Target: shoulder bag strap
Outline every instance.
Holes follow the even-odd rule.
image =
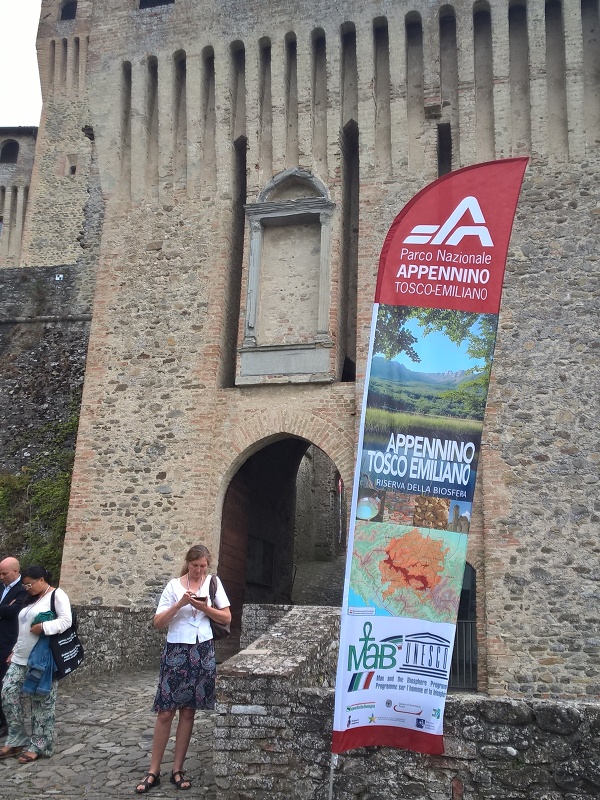
[[[209,587],[209,593],[211,601],[211,605],[216,608],[215,602],[215,598],[217,589],[217,580],[215,575],[211,575]]]

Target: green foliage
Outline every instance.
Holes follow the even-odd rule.
[[[455,310],[383,305],[379,305],[374,351],[383,355],[389,360],[402,353],[406,354],[414,363],[421,360],[412,346],[419,340],[404,327],[411,318],[417,320],[425,336],[433,332],[440,332],[447,336],[454,344],[459,345],[464,341],[468,340],[468,353],[472,358],[481,359],[487,364],[491,364],[496,328],[496,315],[457,311]],[[475,332],[474,327],[479,322],[479,332]]]
[[[27,516],[24,505],[16,501],[27,490],[28,480],[26,474],[13,475],[9,473],[2,473],[0,476],[0,520],[3,528],[8,531],[12,529],[17,529],[23,526],[27,520]]]
[[[477,369],[477,375],[470,380],[462,383],[459,387],[445,392],[442,396],[446,399],[465,408],[468,416],[483,418],[485,411],[485,406],[489,384],[497,326],[497,315],[483,314],[479,316],[479,329],[478,334],[471,330],[468,336],[467,354],[472,358],[485,361],[483,367]],[[476,370],[472,369],[468,373],[474,374]]]
[[[365,439],[374,444],[387,445],[391,433],[409,429],[412,435],[436,436],[440,438],[450,438],[460,441],[468,441],[481,435],[482,429],[482,422],[473,420],[456,418],[424,416],[420,417],[410,413],[397,412],[374,408],[367,408],[365,418]]]
[[[414,309],[402,306],[379,305],[378,315],[374,345],[374,353],[381,353],[386,359],[391,360],[400,353],[404,353],[415,363],[421,360],[412,346],[418,341],[404,326],[407,320],[413,316]]]
[[[480,383],[480,375],[470,380],[464,380],[457,388],[449,389],[444,385],[437,387],[433,385],[407,381],[401,383],[379,378],[372,378],[369,387],[369,405],[386,410],[395,409],[425,415],[478,419],[483,419],[487,384]]]
[[[44,452],[32,460],[31,464],[18,474],[0,473],[0,532],[4,553],[17,556],[23,565],[40,564],[50,571],[55,581],[59,578],[70,493],[70,488],[74,455],[74,445],[78,422],[78,413],[73,413],[64,421],[44,426],[35,433],[35,440],[44,442]]]

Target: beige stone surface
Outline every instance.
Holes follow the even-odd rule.
[[[564,2],[562,17],[545,20],[542,0],[528,2],[526,21],[501,0],[473,20],[473,4],[458,0],[440,28],[440,4],[420,2],[194,2],[187,0],[140,11],[131,0],[80,0],[76,21],[58,22],[56,0],[44,0],[38,42],[45,98],[23,247],[22,266],[74,263],[95,279],[93,315],[62,578],[74,601],[135,607],[150,602],[158,585],[174,573],[188,544],[201,538],[218,554],[223,500],[233,475],[250,456],[274,438],[302,437],[325,452],[350,488],[378,257],[386,232],[403,205],[438,174],[439,125],[451,125],[451,167],[526,153],[531,156],[516,218],[507,270],[469,559],[478,570],[478,627],[482,688],[496,694],[597,698],[600,693],[598,629],[598,184],[599,58],[591,31],[598,20],[590,6]],[[326,299],[329,379],[272,374],[253,385],[234,385],[248,304],[249,228],[243,206],[255,202],[273,176],[294,167],[310,172],[324,185],[333,207]],[[273,228],[266,251],[268,281],[263,285],[299,314],[277,319],[268,295],[264,344],[304,342],[314,334],[316,255],[299,263],[307,237],[296,243]],[[100,234],[84,249],[80,232],[99,224],[99,204],[90,206],[90,185],[100,192],[104,216]],[[345,358],[357,353],[357,382],[340,381]],[[289,282],[277,271],[279,262],[292,269]]]

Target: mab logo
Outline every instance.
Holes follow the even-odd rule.
[[[448,218],[441,226],[435,225],[418,225],[414,227],[409,235],[404,239],[404,243],[409,244],[456,245],[466,236],[478,236],[482,247],[493,247],[494,245],[479,204],[476,198],[472,196],[468,196],[461,201]],[[467,212],[469,212],[473,224],[466,225],[460,224]]]

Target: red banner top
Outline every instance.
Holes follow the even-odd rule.
[[[395,219],[386,237],[381,253],[375,299],[377,303],[470,311],[478,313],[498,313],[499,309],[507,251],[519,194],[528,158],[522,157],[488,162],[467,167],[445,175],[426,187],[411,199]]]

